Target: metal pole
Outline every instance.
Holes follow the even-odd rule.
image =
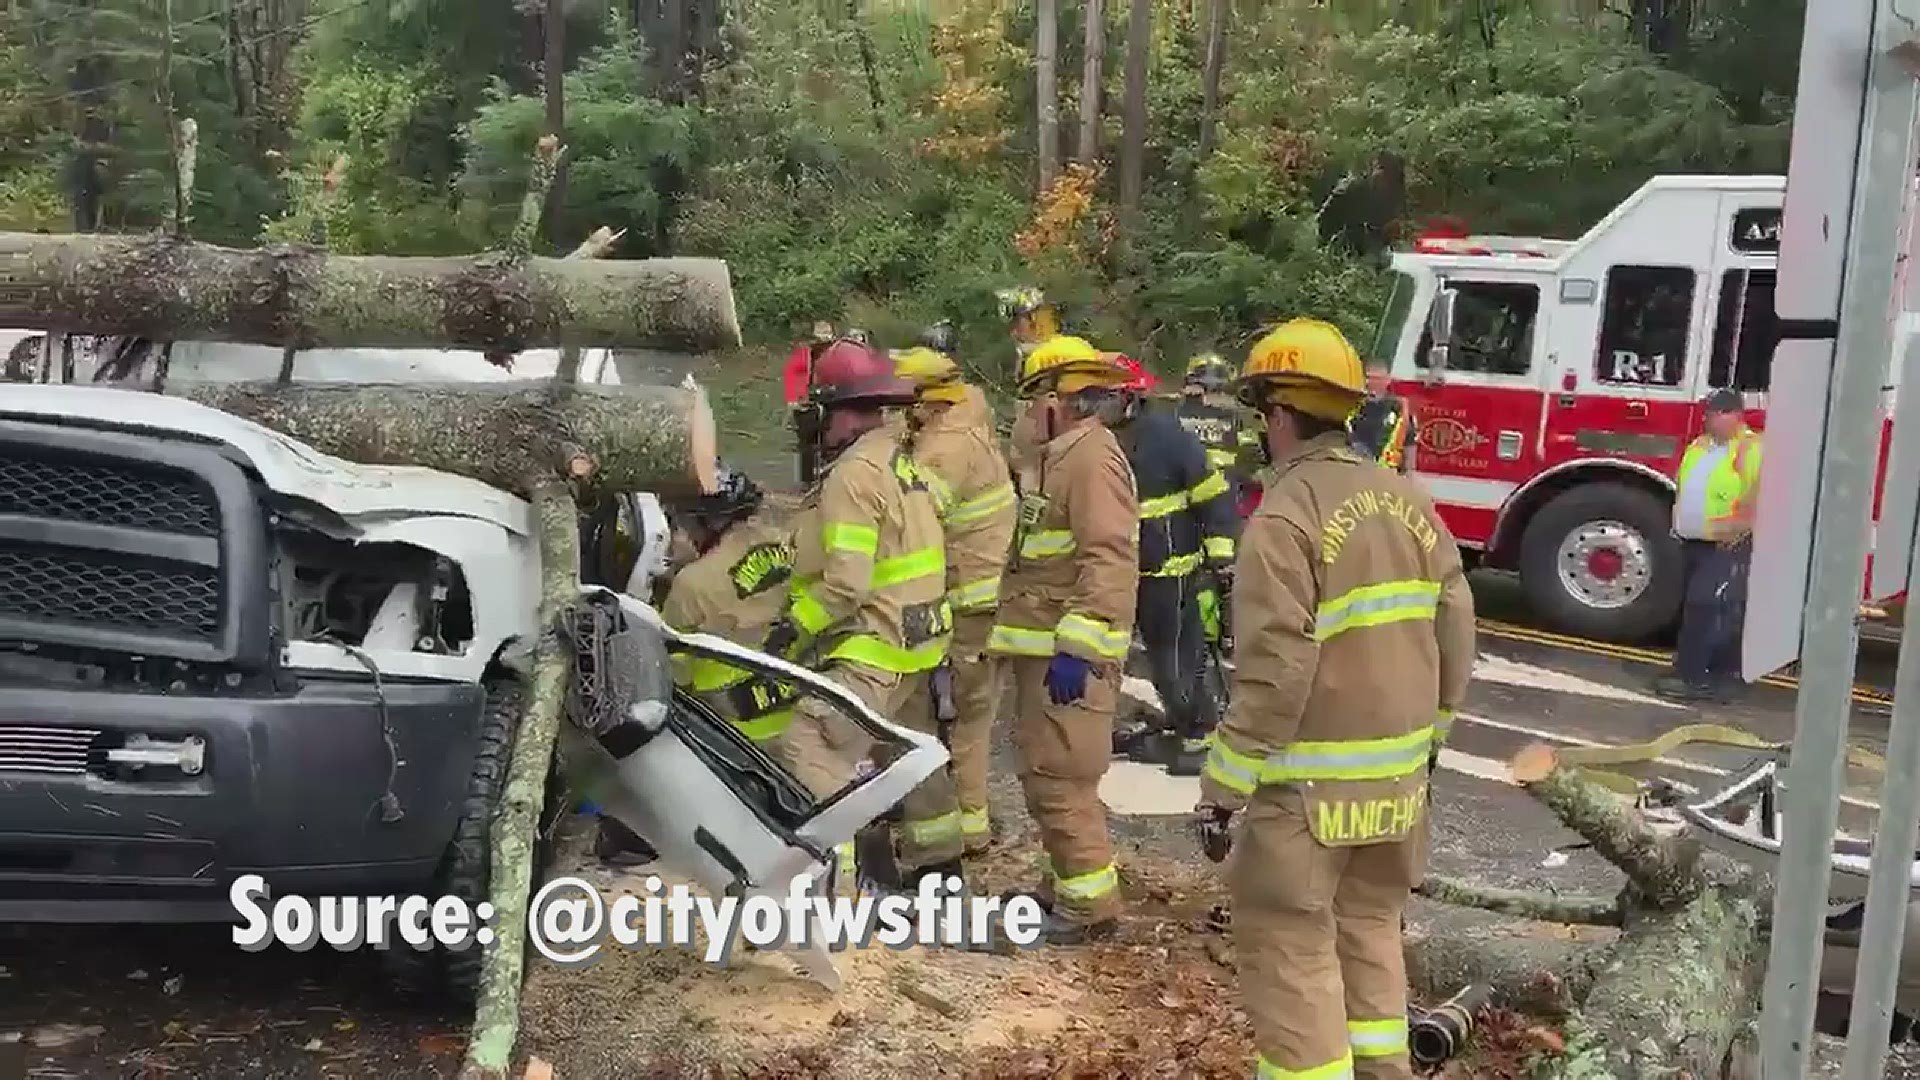
[[[1773,1080],[1798,1080],[1807,1075],[1839,796],[1843,786],[1846,742],[1857,641],[1855,618],[1864,585],[1873,484],[1880,436],[1879,400],[1890,351],[1889,325],[1901,214],[1913,167],[1909,152],[1913,118],[1913,82],[1881,49],[1893,17],[1890,0],[1879,0],[1860,71],[1869,90],[1859,124],[1862,135],[1856,159],[1836,341],[1820,466],[1793,747],[1783,794],[1787,809],[1779,861],[1761,1024],[1762,1075]],[[1807,31],[1828,4],[1809,0]]]
[[[1882,1080],[1900,971],[1907,915],[1911,899],[1910,878],[1920,837],[1920,612],[1910,605],[1905,615],[1895,683],[1895,700],[1879,819],[1873,843],[1866,915],[1862,929],[1842,1080]],[[1909,562],[1908,594],[1920,587],[1920,559]]]

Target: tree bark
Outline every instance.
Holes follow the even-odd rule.
[[[848,17],[854,32],[867,84],[872,121],[877,133],[884,135],[886,131],[884,115],[884,101],[877,71],[877,60],[871,34],[866,22],[866,16],[860,0],[848,0],[847,9]]]
[[[523,496],[531,496],[544,480],[567,480],[587,498],[615,492],[651,491],[666,496],[714,490],[717,455],[712,413],[702,390],[666,386],[602,387],[523,383],[371,384],[349,383],[282,384],[266,382],[203,383],[180,382],[167,391],[267,427],[337,457],[363,464],[421,466],[475,479]]]
[[[0,325],[172,340],[221,341],[298,347],[425,347],[507,352],[565,344],[704,352],[739,346],[741,335],[726,263],[707,259],[584,261],[546,258],[517,259],[498,252],[467,257],[415,258],[328,255],[302,246],[238,250],[151,236],[0,234]]]
[[[1144,162],[1147,119],[1147,70],[1152,28],[1152,0],[1130,0],[1125,76],[1123,138],[1120,159],[1119,199],[1121,210],[1130,216],[1138,213],[1143,192]]]
[[[1103,100],[1103,70],[1105,46],[1105,14],[1103,0],[1086,0],[1084,15],[1083,61],[1079,118],[1079,137],[1076,149],[1079,162],[1091,166],[1098,162],[1100,126]]]
[[[1035,44],[1038,187],[1043,192],[1052,186],[1059,170],[1058,80],[1058,0],[1038,0]]]
[[[579,511],[565,484],[556,478],[538,483],[533,492],[541,562],[540,636],[533,660],[531,692],[517,729],[504,792],[491,829],[491,900],[495,914],[490,924],[497,934],[485,954],[474,1025],[462,1078],[505,1077],[516,1037],[535,840],[556,739],[574,668],[573,658],[558,630],[558,622],[579,593]]]
[[[1227,25],[1231,12],[1231,0],[1207,0],[1206,40],[1202,80],[1202,104],[1198,151],[1200,160],[1204,162],[1214,149],[1225,51]]]

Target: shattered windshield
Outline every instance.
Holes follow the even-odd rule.
[[[1397,345],[1411,310],[1418,286],[1412,276],[1402,271],[1393,271],[1394,282],[1391,293],[1365,358],[1370,366],[1392,368]]]

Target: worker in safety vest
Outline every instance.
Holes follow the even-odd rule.
[[[1009,658],[1016,700],[1015,738],[1027,806],[1038,827],[1048,863],[1035,895],[1049,912],[1041,930],[1048,943],[1071,944],[1110,934],[1116,927],[1120,902],[1118,876],[1099,784],[1108,766],[1121,671],[1132,639],[1138,559],[1138,506],[1132,472],[1116,438],[1103,422],[1124,404],[1119,387],[1135,377],[1130,369],[1076,337],[1058,336],[1040,345],[1024,360],[1018,389],[1044,440],[1036,486],[1022,491],[1018,525],[988,652]]]
[[[983,851],[993,838],[987,800],[990,741],[1000,696],[1000,665],[984,653],[1001,596],[1002,579],[1016,520],[1016,497],[1006,461],[999,450],[987,401],[980,388],[967,384],[949,352],[923,345],[895,354],[896,372],[916,386],[920,400],[913,413],[913,455],[923,470],[943,483],[947,500],[944,518],[948,597],[955,616],[949,663],[936,670],[936,699],[949,714],[944,720],[959,808],[962,838],[968,854]],[[951,338],[929,333],[921,338],[952,346]]]
[[[887,410],[913,404],[914,387],[896,375],[891,360],[863,343],[841,339],[824,349],[810,367],[807,396],[792,409],[802,462],[815,461],[821,474],[803,476],[810,486],[794,525],[795,553],[786,609],[770,629],[764,650],[801,660],[839,683],[884,717],[935,736],[930,674],[946,657],[952,632],[940,509],[899,428],[889,424]],[[789,768],[818,797],[826,799],[852,778],[856,759],[870,753],[870,742],[824,701],[802,697],[782,743]],[[897,836],[897,861],[907,872],[959,875],[962,846],[959,815],[951,777],[940,769],[904,799]]]
[[[1704,400],[1704,431],[1685,451],[1676,480],[1673,532],[1683,541],[1685,588],[1681,628],[1672,671],[1656,680],[1655,689],[1664,696],[1682,700],[1727,699],[1740,681],[1739,663],[1751,549],[1750,538],[1761,463],[1761,436],[1744,422],[1744,403],[1737,390],[1719,389]]]
[[[1137,622],[1169,738],[1117,737],[1115,746],[1136,760],[1163,762],[1171,775],[1198,776],[1206,758],[1207,740],[1218,720],[1218,703],[1206,687],[1220,681],[1209,677],[1207,607],[1230,589],[1237,525],[1230,485],[1221,470],[1211,463],[1202,443],[1168,410],[1146,407],[1136,395],[1129,397],[1114,429],[1134,473],[1140,523]]]
[[[1262,1077],[1410,1078],[1401,913],[1425,869],[1429,778],[1454,709],[1466,695],[1474,654],[1474,609],[1457,548],[1422,489],[1350,448],[1343,422],[1365,395],[1360,359],[1336,327],[1298,318],[1272,331],[1252,348],[1237,387],[1242,399],[1265,415],[1272,466],[1268,490],[1240,542],[1235,613],[1237,653],[1231,706],[1210,751],[1194,822],[1204,851],[1217,862],[1231,852],[1232,927],[1247,1012],[1252,1020]]]

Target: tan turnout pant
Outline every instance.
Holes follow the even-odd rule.
[[[963,614],[956,619],[952,648],[955,718],[950,727],[949,742],[954,783],[957,791],[963,839],[968,853],[984,850],[991,836],[988,796],[989,762],[993,729],[1001,698],[1003,668],[999,658],[984,653],[993,622],[992,613]]]
[[[793,721],[779,742],[783,762],[819,800],[829,797],[851,781],[856,761],[872,752],[872,741],[829,703],[816,697],[803,697],[796,707]],[[902,802],[903,819],[896,828],[897,850],[903,869],[912,870],[958,859],[962,851],[959,813],[952,778],[941,768],[916,787]],[[928,673],[901,675],[841,661],[822,671],[882,716],[902,726],[936,736]]]
[[[1360,846],[1323,847],[1310,833],[1303,796],[1287,789],[1262,789],[1245,812],[1229,866],[1235,947],[1245,1003],[1254,1031],[1263,1076],[1345,1076],[1344,1064],[1361,1080],[1410,1080],[1412,1073],[1407,1050],[1406,993],[1401,917],[1411,891],[1424,875],[1429,823],[1426,814],[1405,840]]]
[[[1084,699],[1070,706],[1052,704],[1045,682],[1049,658],[1016,657],[1008,660],[1014,674],[1017,712],[1014,733],[1020,756],[1020,776],[1028,809],[1038,827],[1048,863],[1039,888],[1060,919],[1088,924],[1117,916],[1120,906],[1118,879],[1106,812],[1097,789],[1111,759],[1114,710],[1117,703],[1119,672],[1111,668],[1096,668],[1088,680]]]

